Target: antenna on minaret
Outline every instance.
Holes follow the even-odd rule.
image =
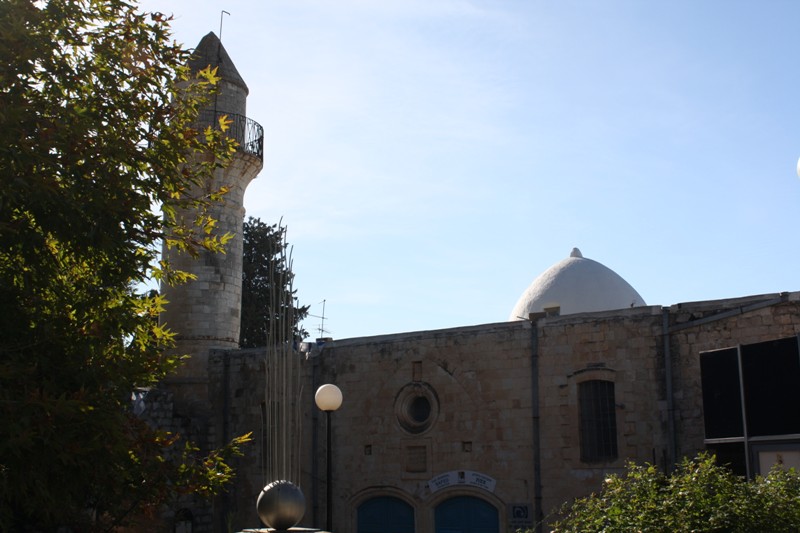
[[[223,16],[226,14],[230,16],[230,13],[224,10],[222,10],[220,14],[220,20],[218,41],[217,52],[217,62],[216,60],[217,68],[221,70],[221,59],[222,37]],[[213,110],[214,114],[212,118],[212,126],[217,120],[217,110],[218,96],[219,90],[214,91],[214,106]]]
[[[219,37],[220,43],[222,40],[222,36],[223,16],[226,14],[230,16],[231,15],[228,11],[222,10],[220,16]]]

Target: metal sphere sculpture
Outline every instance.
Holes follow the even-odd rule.
[[[305,512],[305,498],[301,490],[291,482],[284,480],[279,480],[266,485],[262,490],[257,501],[257,511],[260,518],[267,526],[277,530],[287,530],[300,522]]]

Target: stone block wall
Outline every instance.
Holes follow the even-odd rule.
[[[172,391],[164,388],[155,388],[137,393],[132,406],[135,413],[153,427],[173,433],[193,442],[202,450],[208,450],[215,437],[214,431],[206,417],[192,417],[181,415],[175,408],[174,395]],[[213,506],[209,500],[198,496],[183,496],[177,501],[173,502],[163,510],[160,520],[151,524],[150,531],[172,531],[174,520],[184,512],[189,511],[193,524],[193,531],[200,533],[211,533],[217,531],[214,521]]]
[[[661,310],[657,307],[642,307],[628,310],[544,318],[538,320],[541,413],[542,498],[545,515],[553,517],[562,503],[597,490],[608,473],[621,473],[627,460],[662,463],[665,445],[665,417],[662,361],[660,355]],[[614,460],[586,463],[581,460],[578,385],[591,379],[614,382],[618,455]]]
[[[518,322],[371,338],[336,341],[319,356],[319,373],[314,386],[330,381],[341,388],[344,398],[343,406],[332,415],[335,531],[354,531],[357,506],[369,497],[390,493],[413,505],[422,525],[432,523],[433,507],[445,494],[473,493],[495,504],[501,511],[501,520],[506,524],[505,505],[511,502],[531,502],[532,446],[530,343],[530,323]],[[466,485],[433,492],[428,482],[440,474],[470,470],[490,477],[497,483],[491,491]],[[408,397],[417,394],[428,395],[432,408],[430,424],[422,429],[404,427]],[[320,445],[316,453],[320,471],[324,472],[324,449]]]

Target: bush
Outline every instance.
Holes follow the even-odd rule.
[[[717,464],[714,457],[705,453],[692,460],[685,458],[671,475],[666,475],[653,465],[628,464],[626,473],[622,476],[612,475],[605,480],[601,491],[566,505],[562,510],[563,519],[555,524],[554,532],[688,531],[697,532],[795,532],[800,530],[800,475],[793,469],[789,470],[776,466],[765,476],[749,481],[735,475],[728,469]]]

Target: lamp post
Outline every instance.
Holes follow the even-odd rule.
[[[326,518],[327,523],[326,527],[329,532],[332,530],[332,436],[331,413],[340,407],[343,399],[341,390],[335,385],[331,384],[324,384],[318,388],[315,394],[315,402],[318,408],[326,413],[327,438],[326,455]]]

